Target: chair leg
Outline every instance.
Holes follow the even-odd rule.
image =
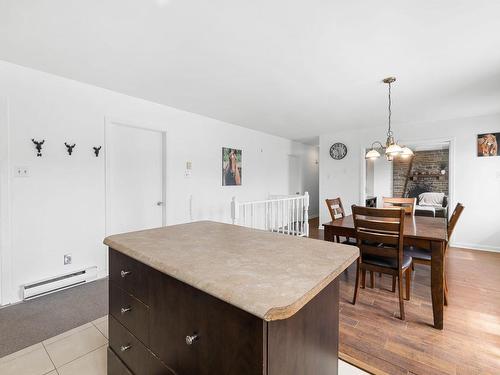
[[[404,304],[403,293],[403,280],[402,282],[403,275],[402,270],[399,271],[398,280],[398,289],[399,293],[398,293],[400,309],[400,318],[401,320],[405,320]]]
[[[393,275],[392,278],[392,292],[395,292],[396,290],[396,276]]]
[[[447,306],[448,304],[448,286],[446,272],[444,275],[444,305]]]
[[[356,267],[356,273],[354,289],[354,293],[353,300],[352,304],[355,305],[357,297],[359,280],[360,266],[360,260],[358,256]]]
[[[363,269],[361,271],[361,288],[364,289],[366,285],[365,283],[366,279],[366,271],[367,270]]]
[[[444,282],[444,305],[447,306],[448,304],[448,287],[447,274],[446,270],[447,266],[446,253],[444,257],[444,262],[443,266],[444,272],[443,276]]]
[[[411,270],[412,269],[408,268],[405,273],[406,283],[406,300],[410,300],[411,279]]]
[[[373,290],[374,286],[374,272],[372,271],[370,271],[370,286]]]

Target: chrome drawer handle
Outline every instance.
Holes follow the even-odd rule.
[[[129,271],[127,271],[121,270],[121,274],[120,272],[122,278],[124,278],[128,275],[132,273]]]
[[[127,351],[127,350],[131,349],[132,345],[128,344],[128,345],[121,346],[120,351],[123,352]]]
[[[121,314],[124,314],[131,311],[133,309],[130,306],[128,307],[122,307],[121,310]]]
[[[188,335],[185,340],[187,345],[192,345],[194,342],[199,340],[199,336],[196,334],[192,335]]]

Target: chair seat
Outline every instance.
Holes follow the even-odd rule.
[[[415,259],[429,261],[430,263],[431,259],[431,252],[425,249],[424,249],[417,247],[409,246],[405,246],[404,249],[404,254],[409,256]]]
[[[373,255],[364,255],[362,262],[368,264],[382,267],[386,268],[397,269],[398,267],[396,258],[391,258]],[[407,268],[411,265],[412,257],[408,255],[404,254],[402,268]]]

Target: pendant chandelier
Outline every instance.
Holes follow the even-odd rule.
[[[396,81],[396,77],[388,77],[383,80],[384,83],[388,84],[388,127],[387,138],[384,146],[381,142],[377,141],[373,142],[370,150],[366,153],[365,158],[368,159],[378,159],[381,155],[377,148],[385,153],[386,159],[391,162],[395,156],[400,155],[404,157],[408,157],[413,155],[413,151],[409,148],[405,146],[400,146],[395,140],[394,135],[391,128],[391,114],[392,116],[391,107],[392,103],[391,98],[391,84]]]

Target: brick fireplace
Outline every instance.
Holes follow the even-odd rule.
[[[424,191],[441,192],[448,196],[449,188],[449,149],[441,150],[416,151],[413,159],[395,158],[393,162],[393,193],[394,197],[411,196],[415,196]],[[445,173],[441,174],[444,169]]]

